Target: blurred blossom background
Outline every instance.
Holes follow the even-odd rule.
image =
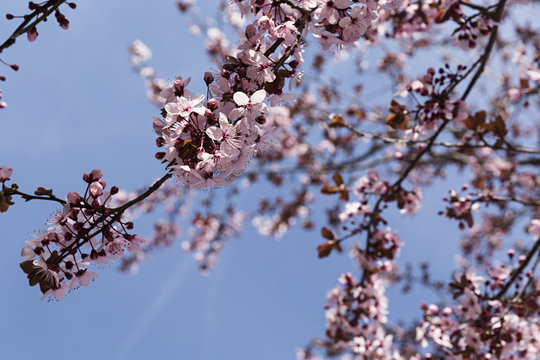
[[[72,292],[62,301],[42,302],[40,290],[28,286],[26,277],[19,267],[21,249],[36,231],[45,229],[48,220],[58,209],[53,203],[26,203],[16,198],[16,204],[0,217],[0,279],[3,291],[0,300],[0,359],[124,359],[175,358],[198,359],[289,359],[314,336],[323,336],[325,327],[324,308],[327,293],[336,283],[341,272],[354,271],[347,253],[319,260],[315,249],[322,240],[318,231],[304,232],[296,227],[279,240],[261,236],[248,220],[241,237],[227,242],[214,268],[202,276],[192,255],[181,250],[181,241],[187,239],[188,233],[180,224],[182,234],[172,247],[154,253],[150,260],[142,264],[136,275],[120,273],[116,263],[99,271],[99,277],[90,286]],[[20,65],[18,73],[3,66],[0,72],[8,77],[2,88],[8,107],[0,112],[0,163],[14,167],[13,181],[28,192],[39,186],[53,188],[56,195],[63,198],[69,191],[83,191],[82,174],[96,168],[102,169],[109,187],[115,185],[128,192],[142,189],[164,173],[163,167],[155,158],[155,136],[152,130],[152,117],[160,111],[147,99],[144,81],[131,68],[127,48],[138,38],[152,50],[152,65],[163,79],[172,81],[177,75],[193,77],[189,89],[197,93],[205,93],[203,73],[217,68],[206,55],[203,36],[197,36],[197,28],[190,28],[172,0],[150,2],[77,2],[77,10],[63,10],[70,23],[69,31],[64,31],[52,20],[38,27],[39,36],[33,44],[22,37],[1,55],[2,60]],[[433,277],[446,281],[455,265],[451,255],[457,251],[458,232],[454,223],[439,218],[436,213],[444,206],[440,198],[449,185],[440,184],[424,192],[424,206],[416,217],[404,219],[397,213],[392,220],[405,244],[400,260],[401,264],[429,261],[434,265]],[[410,320],[421,315],[418,304],[437,300],[430,291],[418,288],[406,296],[396,287],[388,291],[390,299],[390,321]],[[26,14],[25,1],[5,0],[1,4],[0,33],[3,42],[18,24],[16,20],[6,21],[4,13]],[[266,185],[257,184],[240,195],[235,202],[251,216],[257,205],[255,195],[272,189]],[[151,234],[153,224],[164,211],[136,219],[135,232],[143,237]],[[354,64],[331,54],[336,60],[334,76],[344,78]],[[203,1],[200,12],[201,18],[216,15],[216,1]],[[380,89],[380,80],[374,78],[365,88]],[[318,229],[324,224],[322,216],[314,228]],[[214,189],[216,196],[222,196],[224,189]],[[313,76],[306,67],[306,80]]]

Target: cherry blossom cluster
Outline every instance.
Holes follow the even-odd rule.
[[[110,208],[114,195],[118,193],[118,188],[114,185],[109,191],[105,190],[107,184],[102,178],[102,172],[96,169],[83,175],[83,179],[87,184],[84,195],[74,192],[69,193],[62,209],[55,216],[50,227],[45,232],[37,234],[34,239],[27,241],[27,245],[22,249],[21,254],[25,260],[21,263],[21,267],[26,274],[31,286],[39,284],[44,299],[50,296],[59,299],[64,298],[67,292],[81,286],[88,286],[92,279],[99,276],[88,268],[92,265],[102,265],[110,261],[121,258],[126,250],[130,252],[138,251],[140,245],[145,240],[130,231],[133,227],[133,223],[122,219],[122,208]],[[38,191],[35,195],[52,196],[45,191]]]
[[[357,280],[351,273],[344,274],[338,279],[342,286],[337,286],[328,293],[328,301],[326,314],[327,328],[326,335],[331,341],[328,351],[338,353],[345,351],[355,355],[370,358],[401,359],[399,352],[395,347],[393,335],[386,331],[388,308],[388,299],[385,295],[385,290],[391,282],[392,276],[395,272],[397,265],[394,261],[403,244],[390,228],[378,230],[373,234],[368,250],[364,250],[358,245],[351,247],[351,255],[359,268],[363,269],[364,273],[361,280]]]
[[[452,22],[457,26],[452,33],[454,44],[465,49],[475,48],[479,40],[484,38],[491,32],[494,23],[492,19],[495,8],[487,6],[470,6],[466,3],[454,0],[447,0],[441,1],[430,0],[421,2],[409,1],[405,1],[399,9],[390,15],[393,19],[390,23],[392,37],[402,40],[414,40],[418,39],[420,35],[432,36],[436,33],[434,27],[437,25]]]
[[[264,141],[261,127],[266,121],[265,117],[268,107],[264,102],[267,97],[270,104],[292,98],[284,95],[283,90],[285,79],[294,79],[298,66],[303,62],[302,53],[298,41],[299,34],[305,26],[306,18],[302,17],[295,21],[284,21],[278,25],[268,17],[261,17],[246,27],[245,36],[239,46],[237,56],[227,58],[225,63],[220,65],[220,73],[216,76],[211,73],[205,73],[204,80],[208,87],[208,97],[193,95],[186,87],[190,80],[178,77],[174,83],[162,91],[160,95],[165,100],[161,118],[154,118],[154,128],[159,137],[156,144],[166,150],[155,155],[157,158],[167,163],[177,176],[181,183],[194,188],[222,186],[239,175]],[[281,45],[281,51],[276,52]]]
[[[459,64],[455,72],[451,70],[449,65],[447,64],[437,70],[429,68],[426,73],[419,79],[413,81],[401,91],[398,93],[402,96],[406,96],[410,93],[417,94],[427,98],[424,103],[417,105],[416,109],[410,110],[394,99],[390,107],[390,114],[387,120],[387,124],[392,127],[398,129],[406,130],[406,136],[416,139],[419,137],[424,137],[428,131],[435,129],[441,122],[452,121],[455,127],[461,125],[461,121],[467,118],[468,114],[465,110],[465,102],[461,100],[455,100],[451,98],[450,92],[466,75],[467,67]],[[414,116],[417,124],[411,130],[408,125],[411,116]]]
[[[329,291],[326,314],[327,331],[326,335],[333,341],[329,351],[336,353],[347,351],[362,358],[401,359],[399,352],[394,346],[393,335],[386,332],[385,327],[387,322],[388,306],[388,299],[385,295],[385,290],[387,283],[384,277],[384,272],[371,276],[368,280],[361,282],[349,273],[342,274],[339,280],[341,286],[337,286]]]
[[[489,269],[487,278],[476,274],[472,267],[465,273],[456,273],[454,281],[450,285],[453,290],[455,299],[460,299],[457,305],[440,309],[435,305],[422,305],[424,312],[424,320],[417,329],[416,338],[426,348],[430,342],[449,358],[459,359],[466,357],[508,359],[537,359],[540,355],[540,345],[538,341],[540,330],[538,314],[538,282],[533,281],[534,275],[530,271],[515,284],[515,294],[508,297],[504,296],[506,291],[505,283],[513,281],[511,276],[516,270],[517,266],[513,268],[500,264]]]
[[[194,253],[194,257],[197,261],[201,270],[205,271],[212,267],[215,263],[225,240],[237,237],[242,233],[243,224],[247,217],[246,215],[232,208],[228,208],[224,213],[219,215],[214,213],[206,214],[197,213],[192,221],[192,227],[189,231],[188,235],[190,240],[182,241],[182,248],[186,251],[190,251]]]
[[[300,13],[310,12],[309,24],[305,31],[311,33],[318,41],[324,50],[334,47],[355,47],[355,42],[363,38],[374,38],[378,36],[378,26],[393,11],[400,5],[402,1],[386,1],[364,0],[360,1],[342,0],[333,1],[319,0],[293,0],[289,1],[257,0],[235,0],[234,2],[240,9],[243,14],[251,13],[257,16],[264,16],[269,14],[273,19],[286,19],[290,17],[298,18]],[[289,19],[275,29],[286,42],[288,37],[293,42],[294,32],[292,23]]]

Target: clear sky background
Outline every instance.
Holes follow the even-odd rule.
[[[60,302],[41,302],[39,289],[28,287],[25,275],[19,268],[20,250],[35,230],[40,230],[56,208],[53,204],[32,202],[26,205],[18,198],[16,205],[0,216],[0,356],[0,360],[55,359],[261,359],[293,359],[295,350],[307,343],[311,337],[324,335],[324,304],[327,291],[335,285],[340,274],[353,269],[347,254],[322,260],[316,258],[316,245],[322,241],[317,231],[307,235],[295,230],[279,241],[262,237],[249,225],[241,238],[227,243],[215,268],[206,276],[200,275],[190,254],[184,254],[178,245],[155,254],[135,276],[118,273],[115,264],[98,272],[100,276],[90,287],[76,290]],[[80,1],[76,10],[64,9],[71,26],[67,32],[59,28],[53,18],[38,27],[40,37],[31,45],[24,37],[0,56],[6,61],[19,64],[20,70],[17,74],[1,66],[0,73],[9,77],[2,87],[9,108],[0,111],[0,165],[7,164],[15,169],[12,179],[24,190],[31,191],[38,186],[53,187],[56,194],[63,197],[68,191],[83,191],[82,173],[101,168],[107,183],[128,190],[141,188],[163,173],[162,165],[154,159],[155,148],[151,122],[157,110],[146,98],[143,82],[129,67],[127,47],[135,38],[144,41],[155,53],[151,64],[168,80],[180,75],[199,79],[212,65],[207,62],[202,38],[192,37],[172,0],[160,1]],[[439,199],[446,186],[425,193],[426,204],[415,219],[397,219],[396,226],[407,243],[400,261],[431,260],[441,274],[448,274],[453,267],[456,224],[433,215],[443,206]],[[392,319],[421,315],[418,306],[421,299],[433,299],[426,290],[404,297],[396,290],[390,290]],[[3,0],[1,6],[0,37],[3,41],[18,24],[5,20],[4,13],[24,14],[24,1]],[[136,222],[137,233],[145,236],[151,232],[151,221]],[[213,2],[205,1],[205,7],[211,8]]]

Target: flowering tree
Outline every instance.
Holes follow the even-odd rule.
[[[226,26],[215,27],[199,19],[192,1],[177,1],[178,9],[189,18],[193,32],[205,32],[207,52],[218,65],[204,74],[192,74],[206,89],[203,95],[189,89],[192,77],[178,77],[172,82],[163,81],[148,64],[152,52],[138,40],[129,47],[133,68],[146,80],[149,99],[159,107],[152,123],[158,149],[155,156],[164,166],[162,176],[140,193],[128,193],[105,183],[101,169],[83,174],[84,187],[63,197],[44,187],[29,191],[16,186],[16,173],[7,165],[0,167],[0,212],[7,212],[16,202],[46,200],[60,206],[49,227],[22,246],[20,265],[31,286],[39,285],[44,298],[64,298],[68,292],[91,283],[99,266],[117,259],[122,270],[133,269],[153,251],[172,243],[179,235],[178,223],[188,218],[190,238],[181,245],[193,254],[204,272],[214,265],[226,239],[238,237],[247,219],[264,235],[282,237],[297,222],[304,230],[320,232],[319,259],[348,251],[358,271],[341,275],[335,288],[329,290],[326,309],[326,333],[297,354],[301,360],[337,356],[343,359],[462,358],[536,359],[540,356],[539,281],[536,269],[540,256],[540,227],[539,122],[535,121],[540,105],[540,30],[521,21],[524,11],[538,12],[538,5],[531,1],[499,1],[299,0],[237,0],[219,4]],[[442,221],[454,221],[461,231],[459,269],[445,285],[432,281],[426,264],[419,279],[398,265],[398,256],[404,245],[390,219],[396,208],[404,217],[418,213],[423,201],[423,189],[442,180],[449,171],[469,179],[443,195]],[[386,290],[390,285],[410,286],[416,280],[442,294],[438,304],[421,304],[422,320],[406,328],[389,324]],[[24,34],[31,43],[39,37],[37,29],[53,12],[59,25],[66,30],[70,24],[61,11],[76,4],[53,0],[28,4],[29,14],[5,17],[20,24],[0,47],[0,55]],[[259,197],[255,215],[249,215],[235,204],[235,197],[247,187],[259,183],[275,186],[276,192]],[[153,236],[143,238],[134,232],[136,219],[163,203],[169,215],[155,223]],[[391,89],[381,101],[373,101],[363,85],[374,72]],[[349,56],[349,75],[338,84],[331,80],[331,58]],[[366,68],[366,58],[377,60],[375,69]],[[222,211],[211,210],[216,202],[226,201]],[[192,199],[196,196],[206,197],[197,207]],[[19,66],[0,60],[17,72]],[[208,195],[200,190],[218,188]],[[521,241],[509,240],[517,233]]]

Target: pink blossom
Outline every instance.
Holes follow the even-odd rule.
[[[233,156],[239,152],[240,146],[243,144],[238,135],[238,131],[236,126],[229,123],[229,121],[226,116],[222,113],[220,113],[219,118],[219,123],[220,127],[213,126],[208,128],[206,132],[211,139],[218,141],[222,141],[220,147],[220,151],[226,156]]]
[[[267,111],[267,106],[262,102],[267,94],[265,90],[261,89],[253,93],[250,97],[242,92],[236,92],[233,97],[236,104],[241,107],[232,110],[229,116],[232,119],[237,119],[243,116],[245,116],[252,120],[258,115]]]
[[[187,93],[188,97],[177,97],[176,102],[170,102],[165,105],[166,112],[170,115],[178,115],[182,117],[186,117],[193,112],[202,115],[204,114],[204,108],[196,105],[201,103],[204,98],[204,94],[196,98],[189,96]]]
[[[0,167],[0,182],[4,182],[8,180],[10,180],[10,176],[12,175],[13,171],[14,170],[6,165],[2,165],[4,166]]]
[[[90,194],[94,197],[96,198],[102,195],[104,189],[101,183],[97,181],[91,183],[89,187]]]

